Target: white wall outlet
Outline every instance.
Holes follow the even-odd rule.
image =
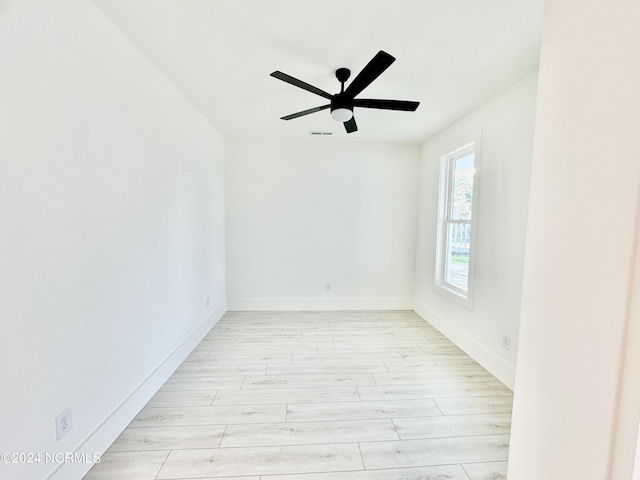
[[[503,334],[502,339],[502,347],[507,350],[510,350],[511,348],[511,339],[509,335]]]
[[[69,406],[66,410],[56,417],[56,428],[57,440],[59,440],[65,435],[72,429],[72,416],[71,409]]]
[[[325,291],[330,292],[331,290],[331,284],[329,283],[325,283]]]
[[[206,306],[209,307],[210,305],[210,298],[208,295],[206,298]]]

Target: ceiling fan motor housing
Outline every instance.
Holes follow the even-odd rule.
[[[342,93],[334,95],[331,99],[331,108],[330,106],[332,112],[337,109],[347,109],[353,111],[353,98]]]
[[[339,122],[345,122],[351,120],[353,117],[353,98],[344,94],[344,93],[334,95],[331,99],[331,115],[333,119]]]

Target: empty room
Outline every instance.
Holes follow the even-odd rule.
[[[5,480],[640,480],[640,41],[640,1],[506,0],[325,0],[0,0],[0,479]]]

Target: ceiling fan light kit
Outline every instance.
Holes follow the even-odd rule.
[[[347,108],[337,108],[331,111],[331,116],[335,121],[343,123],[352,119],[353,117],[353,111]]]
[[[415,111],[420,102],[376,99],[359,99],[355,98],[395,61],[394,57],[383,51],[379,51],[354,79],[345,90],[345,82],[349,79],[351,72],[346,68],[338,68],[335,73],[336,77],[341,84],[341,89],[340,93],[332,95],[320,89],[279,71],[271,73],[273,77],[330,100],[329,104],[323,105],[282,117],[283,120],[289,120],[327,109],[330,109],[332,118],[336,121],[343,123],[348,134],[358,130],[353,111],[354,107],[381,109],[403,111]]]

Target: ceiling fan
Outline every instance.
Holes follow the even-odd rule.
[[[348,68],[338,68],[335,73],[336,77],[341,84],[341,92],[333,95],[284,73],[279,71],[272,72],[271,76],[318,95],[330,100],[329,104],[323,105],[282,117],[283,120],[289,120],[331,108],[331,115],[334,120],[344,123],[347,134],[358,130],[353,111],[354,107],[407,111],[415,111],[420,102],[376,99],[359,99],[355,98],[395,61],[394,57],[383,51],[379,51],[373,58],[352,81],[345,90],[345,82],[349,79],[351,72]]]

